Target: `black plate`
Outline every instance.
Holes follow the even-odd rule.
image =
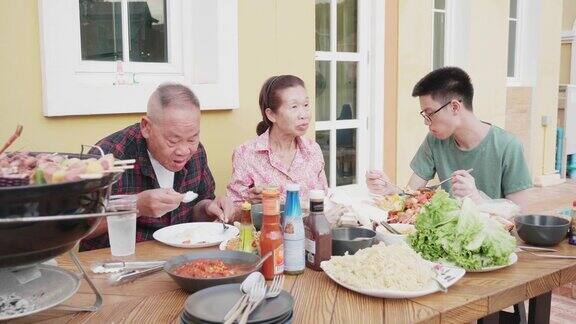
[[[256,324],[287,324],[292,323],[293,313],[292,311],[284,316],[278,319],[274,319],[269,321],[259,322]],[[189,314],[187,314],[185,310],[181,315],[180,318],[182,324],[214,324],[213,322],[209,322],[197,320],[193,319]]]
[[[222,323],[225,315],[232,306],[240,299],[242,295],[239,284],[229,284],[212,287],[202,290],[188,297],[185,304],[185,311],[191,320],[212,323]],[[289,293],[282,291],[278,297],[268,299],[264,300],[254,312],[250,316],[248,323],[270,323],[277,322],[288,316],[293,310],[294,301],[292,297]]]

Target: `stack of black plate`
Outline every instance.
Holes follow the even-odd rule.
[[[186,301],[183,313],[181,315],[181,322],[185,324],[197,324],[222,323],[225,315],[228,311],[241,297],[240,284],[227,284],[204,289],[195,293],[188,297]],[[270,298],[263,301],[259,306],[249,317],[248,323],[268,324],[277,323],[291,323],[292,319],[294,302],[292,296],[283,290],[280,295],[274,298]]]

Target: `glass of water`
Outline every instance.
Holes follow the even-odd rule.
[[[118,216],[108,216],[107,221],[109,238],[112,256],[128,256],[135,253],[136,229],[136,220],[137,216],[136,211],[136,195],[128,195],[124,196],[114,196],[110,198],[107,208],[108,211],[134,211],[134,212],[126,215]]]

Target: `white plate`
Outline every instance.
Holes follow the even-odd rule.
[[[465,270],[468,272],[488,272],[497,270],[510,266],[514,264],[518,261],[518,257],[516,253],[512,253],[509,257],[508,263],[504,265],[498,266],[487,267],[485,268],[475,270],[469,269]]]
[[[434,293],[440,291],[440,289],[437,282],[432,279],[420,290],[412,290],[408,291],[393,289],[365,289],[354,287],[348,284],[341,282],[325,271],[325,272],[334,282],[348,289],[365,295],[383,298],[392,298],[396,299],[405,298],[414,298]],[[447,273],[455,277],[451,281],[447,282],[447,287],[451,286],[462,278],[466,272],[464,269],[455,267],[449,267],[429,262],[430,266],[436,265],[448,269]]]
[[[176,247],[185,248],[196,248],[214,246],[239,234],[239,230],[235,226],[227,225],[227,230],[223,232],[221,223],[217,222],[194,222],[192,223],[186,223],[169,226],[156,231],[153,234],[153,238],[165,244]],[[186,243],[184,242],[190,239],[190,243]]]

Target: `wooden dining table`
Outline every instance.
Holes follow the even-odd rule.
[[[404,299],[383,299],[362,295],[340,286],[328,278],[326,274],[308,269],[303,274],[294,276],[288,274],[283,288],[295,298],[294,323],[462,323],[480,319],[482,323],[498,323],[499,311],[526,300],[530,300],[528,319],[530,323],[548,323],[550,314],[551,293],[553,289],[576,281],[576,259],[546,259],[519,251],[517,264],[496,271],[484,273],[468,273],[445,293],[439,292],[418,298]],[[138,279],[134,282],[118,286],[109,286],[107,275],[88,272],[89,276],[105,299],[102,306],[97,312],[70,312],[59,306],[12,322],[77,323],[177,323],[188,294],[178,287],[165,272],[161,272]],[[555,187],[533,189],[533,199],[525,212],[552,214],[559,208],[569,206],[576,197],[576,183],[566,183]],[[135,255],[130,260],[162,260],[193,251],[167,246],[155,240],[137,244]],[[111,259],[110,249],[77,253],[82,265],[88,271],[91,263]],[[90,305],[95,296],[84,281],[75,295],[64,303],[72,306]],[[555,254],[576,255],[576,248],[565,241],[554,248],[560,250]],[[74,265],[66,254],[58,258],[59,266],[74,270]],[[214,246],[203,250],[215,250]]]

